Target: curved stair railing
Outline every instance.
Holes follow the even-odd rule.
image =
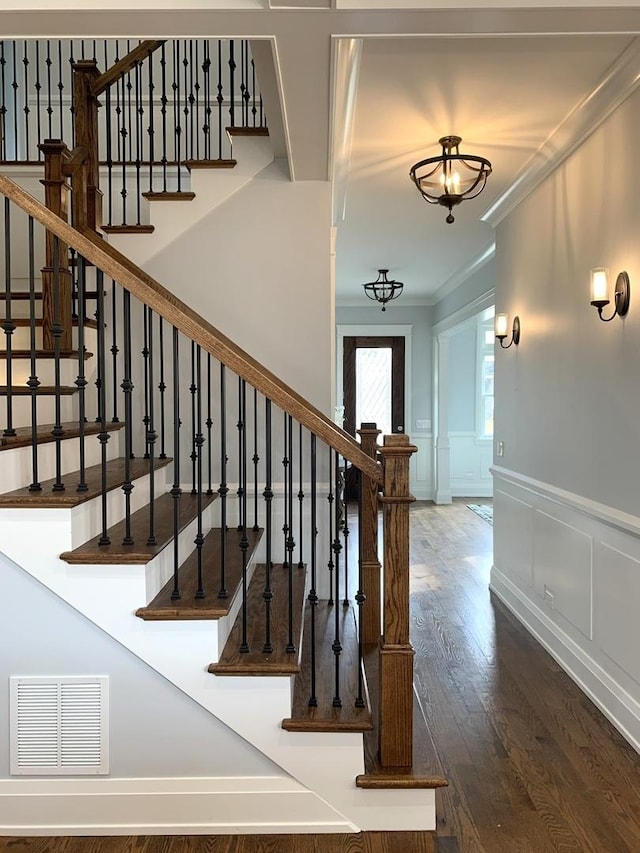
[[[412,786],[413,740],[413,652],[409,638],[409,458],[415,450],[404,435],[386,436],[380,448],[374,424],[362,428],[362,445],[165,288],[86,227],[82,231],[47,209],[7,177],[0,176],[3,211],[5,382],[5,421],[2,443],[32,444],[31,484],[0,497],[0,506],[60,506],[95,499],[100,503],[98,535],[60,558],[72,563],[146,562],[161,552],[170,555],[158,594],[137,611],[142,619],[236,618],[223,651],[209,669],[215,674],[296,675],[292,714],[282,725],[293,730],[371,731],[377,716],[374,768],[357,781],[363,787],[379,785],[391,774],[392,784]],[[359,471],[361,485],[357,511],[342,502],[342,482],[348,465]],[[55,444],[55,470],[48,482],[40,480],[40,452],[46,441]],[[43,346],[39,283],[48,287],[51,345]],[[369,697],[362,660],[375,655],[379,682]],[[68,437],[77,439],[77,460],[64,468],[62,447]],[[382,585],[376,533],[379,501],[383,508]],[[70,277],[75,280],[75,312],[67,310]],[[118,435],[124,447],[116,457],[110,449]],[[36,269],[46,245],[46,269]],[[185,542],[187,528],[196,535]]]

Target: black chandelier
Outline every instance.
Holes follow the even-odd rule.
[[[428,158],[417,163],[410,169],[410,177],[427,203],[442,205],[450,210],[446,218],[446,223],[454,223],[452,209],[464,200],[474,198],[484,189],[488,177],[492,171],[491,163],[484,157],[462,154],[458,151],[462,138],[454,135],[442,137],[439,141],[443,151],[440,156]]]
[[[386,304],[399,296],[402,292],[404,284],[387,278],[388,269],[379,269],[379,274],[376,281],[363,284],[366,295],[371,299],[376,301],[382,304],[382,311],[386,311]]]

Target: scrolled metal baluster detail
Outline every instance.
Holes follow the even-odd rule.
[[[272,487],[272,423],[271,400],[266,399],[265,404],[265,486],[263,494],[265,502],[265,526],[266,548],[265,581],[265,587],[263,593],[263,598],[265,605],[265,640],[262,653],[269,654],[273,652],[273,646],[271,640],[271,605],[273,598],[271,586],[272,554],[272,521],[273,499],[274,495]]]
[[[124,482],[122,486],[125,502],[125,534],[122,541],[123,546],[134,544],[131,532],[131,496],[134,486],[131,479],[131,461],[133,457],[132,440],[132,394],[134,387],[132,380],[131,322],[131,304],[129,291],[123,289],[123,325],[124,329],[123,358],[123,377],[121,387],[124,397],[125,441]]]
[[[179,582],[179,569],[180,565],[178,536],[179,526],[180,505],[182,492],[180,485],[180,439],[179,434],[181,425],[179,395],[180,388],[179,375],[179,334],[177,329],[173,326],[172,335],[172,363],[173,385],[173,453],[174,457],[173,464],[174,476],[171,491],[173,510],[173,588],[171,595],[171,600],[177,600],[181,598]]]
[[[35,286],[35,260],[34,237],[34,220],[30,215],[28,225],[29,289],[29,319],[30,341],[30,375],[27,384],[31,392],[31,430],[32,452],[32,481],[29,487],[29,492],[39,492],[43,490],[39,480],[38,465],[37,416],[37,390],[40,384],[36,371],[37,367],[36,362],[36,309]]]
[[[334,575],[335,589],[335,602],[339,600],[340,570],[340,554],[342,547],[339,537],[340,517],[340,503],[339,486],[340,466],[338,453],[335,452],[335,466],[334,470],[336,499],[334,507],[335,511],[335,537],[332,545],[335,557],[335,571]],[[332,644],[332,650],[334,654],[334,696],[332,700],[332,706],[337,708],[342,707],[342,700],[340,694],[340,663],[342,648],[340,637],[340,612],[337,606],[334,612],[335,619],[334,626],[334,640]]]

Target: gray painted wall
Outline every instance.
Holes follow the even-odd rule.
[[[448,378],[449,392],[449,432],[476,432],[476,361],[477,355],[476,324],[466,326],[458,332],[451,336],[449,354],[449,374]]]
[[[2,618],[2,640],[0,650],[0,779],[9,777],[9,676],[109,675],[110,707],[110,776],[124,778],[142,777],[281,776],[284,772],[258,751],[94,625],[0,553],[0,570],[3,580],[3,592],[11,606],[6,608]],[[209,661],[188,661],[187,666],[206,666]]]

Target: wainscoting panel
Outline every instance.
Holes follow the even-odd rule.
[[[418,447],[418,452],[411,457],[410,468],[410,486],[411,492],[417,500],[432,500],[434,487],[433,482],[433,438],[431,434],[422,433],[411,435],[411,443]]]
[[[493,441],[484,439],[477,439],[475,432],[449,432],[450,448],[450,474],[451,494],[455,497],[491,497],[493,493],[493,483],[490,470],[493,454]]]
[[[494,560],[490,587],[571,676],[635,748],[640,752],[640,619],[637,612],[640,599],[640,519],[502,467],[494,466]]]
[[[573,526],[560,521],[545,512],[537,510],[534,516],[533,543],[533,587],[539,598],[573,625],[588,639],[592,639],[592,538]]]

